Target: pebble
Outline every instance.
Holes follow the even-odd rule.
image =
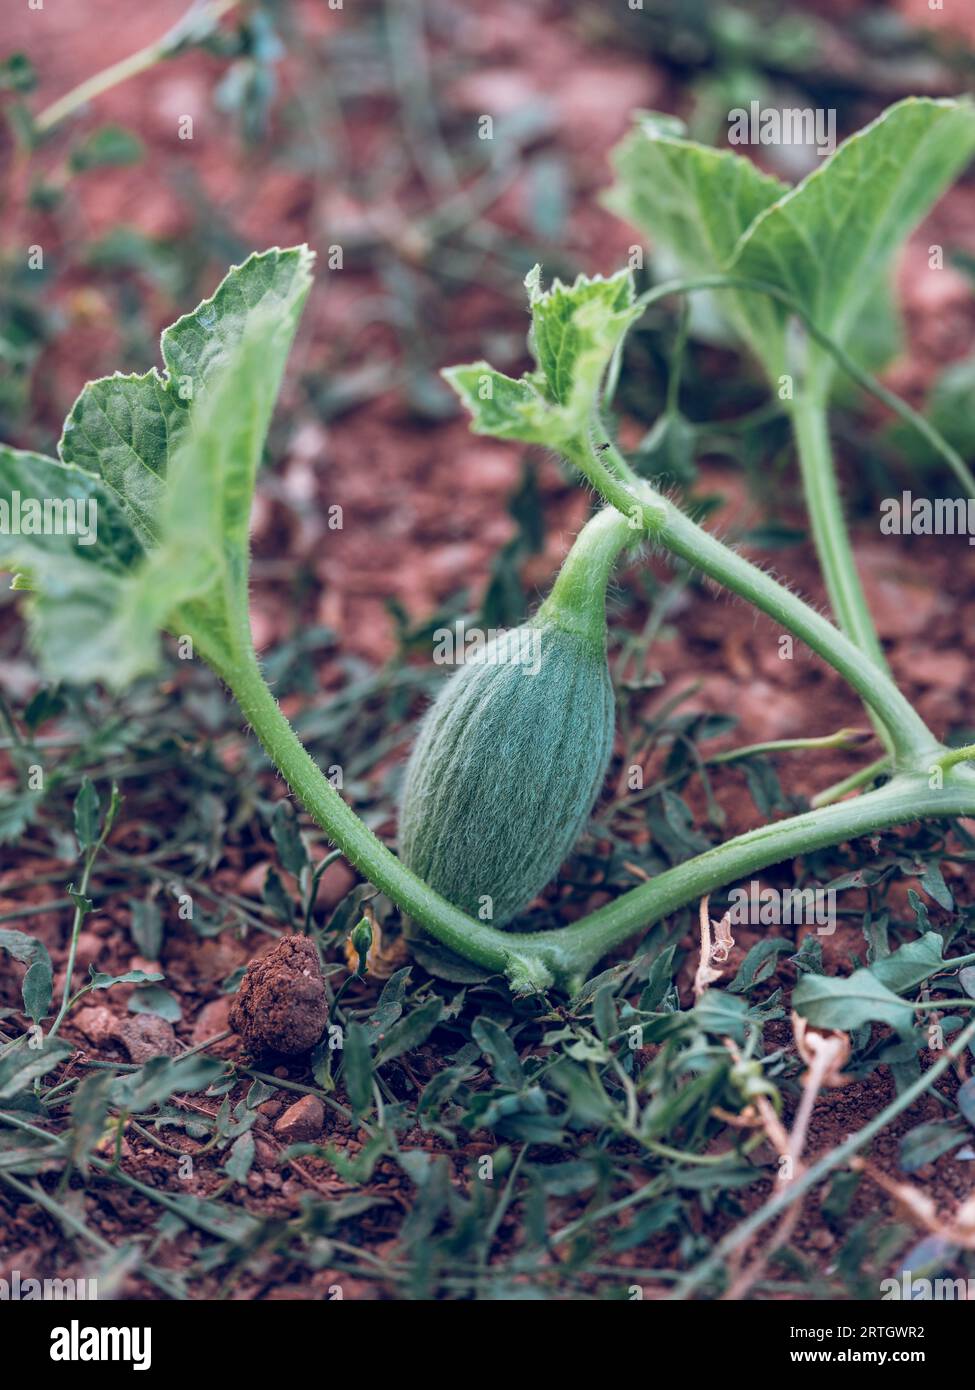
[[[284,1142],[291,1143],[312,1141],[321,1135],[324,1124],[324,1108],[320,1100],[315,1096],[307,1095],[288,1108],[274,1125],[274,1134]]]
[[[75,1020],[79,1028],[88,1040],[96,1047],[101,1047],[118,1036],[119,1030],[119,1021],[111,1009],[103,1005],[83,1007],[78,1013]]]
[[[180,1047],[171,1024],[157,1015],[146,1013],[127,1018],[119,1025],[118,1034],[133,1063],[140,1064],[159,1054],[174,1057],[179,1054]]]

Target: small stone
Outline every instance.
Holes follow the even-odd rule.
[[[255,1162],[260,1169],[272,1169],[276,1167],[278,1154],[278,1149],[272,1144],[259,1136],[255,1136]]]
[[[320,1100],[315,1096],[307,1095],[286,1110],[274,1125],[274,1133],[278,1138],[287,1143],[309,1142],[320,1137],[324,1124],[324,1108]]]
[[[227,995],[213,1000],[206,1004],[197,1015],[194,1024],[192,1036],[193,1044],[201,1043],[227,1029],[229,1025],[229,1014],[232,1002],[231,996]]]
[[[160,1054],[173,1057],[179,1054],[180,1047],[171,1024],[157,1015],[146,1013],[134,1015],[124,1020],[119,1027],[119,1036],[133,1063],[140,1064]]]
[[[101,1047],[118,1036],[119,1030],[119,1021],[110,1009],[103,1005],[82,1008],[76,1016],[76,1024],[88,1040],[96,1047]]]

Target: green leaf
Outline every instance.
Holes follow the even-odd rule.
[[[667,264],[687,276],[724,272],[734,259],[737,244],[757,216],[789,191],[787,185],[761,172],[750,160],[730,151],[720,151],[686,139],[681,122],[652,113],[638,113],[635,129],[613,150],[612,161],[618,180],[601,200],[612,211],[646,233],[656,252],[665,251]],[[721,320],[730,319],[748,341],[752,335],[746,300],[734,291],[722,291],[719,296],[707,295],[708,312]],[[702,300],[699,293],[692,303],[692,314]]]
[[[420,1046],[435,1028],[441,1017],[444,1005],[442,998],[434,997],[402,1019],[390,1030],[376,1056],[375,1063],[377,1067]]]
[[[872,969],[857,969],[849,978],[806,974],[796,984],[792,998],[794,1009],[815,1027],[849,1032],[871,1022],[885,1023],[904,1034],[913,1026],[914,1014],[912,1007],[889,989],[874,974]]]
[[[901,1140],[900,1165],[905,1172],[913,1172],[936,1160],[944,1154],[958,1147],[967,1138],[965,1133],[942,1121],[922,1124],[909,1131]]]
[[[128,983],[139,984],[146,984],[163,980],[164,974],[157,972],[148,972],[141,970],[133,970],[114,976],[107,973],[99,972],[90,967],[90,973],[89,986],[92,990],[109,988],[115,985]]]
[[[9,929],[0,929],[0,950],[4,950],[15,959],[29,966],[21,986],[25,1013],[36,1023],[45,1017],[49,1010],[53,992],[53,970],[48,950],[42,942],[26,933]]]
[[[952,911],[954,907],[953,897],[945,882],[940,864],[936,861],[931,861],[927,866],[920,880],[921,885],[925,892],[940,906],[948,911]]]
[[[87,775],[83,780],[74,802],[74,817],[75,833],[81,853],[96,845],[100,832],[100,804],[97,790]]]
[[[734,272],[775,282],[803,307],[820,329],[842,344],[847,343],[865,305],[889,270],[893,256],[975,151],[975,109],[969,101],[907,98],[846,140],[815,172],[756,219],[729,265]],[[766,303],[760,318],[750,313],[757,332],[763,331],[770,308],[782,327],[787,312]],[[822,370],[832,371],[832,360],[822,357]]]
[[[300,834],[295,808],[289,799],[282,799],[275,804],[271,822],[271,832],[282,865],[287,872],[298,878],[309,863],[307,850]]]
[[[119,503],[100,481],[79,469],[39,455],[0,446],[0,567],[15,574],[14,588],[33,591],[27,603],[32,646],[49,675],[59,680],[68,672],[78,682],[97,678],[121,640],[117,627],[125,577],[142,558],[142,550]]]
[[[86,549],[68,535],[0,536],[0,561],[24,569],[41,596],[33,606],[34,643],[47,671],[122,687],[157,663],[159,630],[189,635],[200,653],[221,667],[233,662],[248,641],[247,534],[254,481],[284,366],[310,282],[311,252],[304,248],[268,251],[231,270],[211,298],[163,332],[163,373],[105,378],[86,385],[67,418],[60,446],[62,464],[9,450],[0,452],[0,516],[29,485],[34,496],[60,498],[76,493],[97,502],[97,541]]]
[[[905,993],[937,973],[970,965],[975,961],[975,953],[947,960],[943,959],[943,939],[937,932],[929,931],[924,936],[904,944],[890,955],[874,962],[869,968],[870,972],[885,985],[897,993]]]
[[[343,1047],[343,1079],[350,1104],[357,1115],[363,1115],[370,1109],[372,1102],[372,1062],[366,1029],[359,1022],[352,1021],[346,1030]]]
[[[540,268],[537,264],[525,279],[532,316],[529,344],[537,369],[515,381],[482,362],[449,368],[443,373],[473,417],[472,428],[476,433],[555,446],[577,436],[587,428],[609,365],[627,330],[643,310],[636,304],[630,271],[622,271],[608,278],[580,276],[568,287],[556,279],[549,290],[541,289]]]
[[[22,994],[25,1012],[35,1024],[39,1022],[49,1013],[53,995],[53,974],[50,960],[38,959],[28,968],[22,983]]]
[[[148,985],[134,991],[128,1002],[128,1011],[135,1013],[149,1013],[157,1015],[172,1023],[178,1022],[182,1016],[182,1007],[178,999],[170,991],[156,985]]]
[[[141,955],[148,960],[155,961],[159,958],[163,941],[163,924],[162,913],[158,903],[152,898],[144,900],[130,900],[130,933]]]
[[[224,1163],[224,1170],[231,1179],[236,1182],[244,1182],[253,1164],[256,1148],[254,1134],[248,1129],[236,1139],[231,1146],[229,1154]]]
[[[71,1160],[85,1176],[89,1167],[88,1158],[103,1134],[107,1117],[112,1076],[103,1072],[92,1074],[82,1079],[71,1101],[71,1128],[69,1132]]]
[[[13,1048],[0,1057],[0,1100],[10,1099],[25,1090],[37,1079],[44,1076],[74,1051],[71,1045],[57,1038],[47,1038],[39,1048],[28,1045]]]
[[[956,1102],[961,1113],[971,1127],[975,1130],[975,1077],[970,1077],[959,1089],[956,1098]]]
[[[607,205],[639,227],[687,275],[728,272],[772,284],[794,298],[822,331],[854,349],[876,341],[876,298],[885,295],[893,255],[975,151],[975,108],[968,100],[906,99],[850,138],[793,190],[762,174],[746,158],[687,142],[671,127],[645,116],[613,154],[618,180],[606,198]],[[766,295],[737,290],[721,292],[717,301],[775,381],[786,366],[786,309]],[[810,355],[825,382],[832,370],[832,362],[816,348]],[[872,317],[869,334],[862,331],[866,314]]]
[[[471,1036],[491,1063],[492,1069],[499,1083],[514,1090],[520,1090],[524,1084],[525,1078],[520,1061],[508,1033],[490,1017],[482,1016],[475,1019],[471,1027]]]
[[[136,163],[143,157],[144,145],[134,133],[119,125],[107,125],[90,132],[72,151],[68,161],[72,170],[76,173],[99,167],[117,167]]]
[[[214,1058],[199,1054],[179,1059],[158,1056],[151,1059],[138,1071],[115,1077],[110,1088],[110,1097],[112,1105],[129,1113],[140,1113],[164,1102],[173,1094],[198,1092],[213,1084],[225,1073],[226,1064]]]
[[[769,977],[775,970],[778,955],[793,950],[793,943],[784,938],[763,938],[750,949],[734,979],[728,986],[728,990],[735,994],[744,994]]]
[[[0,793],[0,844],[13,842],[17,840],[26,828],[35,818],[44,796],[36,791],[14,794]]]

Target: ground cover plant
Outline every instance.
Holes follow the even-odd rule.
[[[305,246],[252,254],[162,336],[162,370],[89,381],[66,418],[57,456],[5,447],[0,452],[0,502],[21,519],[0,540],[48,687],[7,729],[17,785],[3,807],[12,840],[71,810],[77,870],[63,902],[72,920],[63,972],[29,929],[0,928],[0,948],[20,965],[0,1051],[0,1178],[13,1211],[41,1210],[97,1259],[109,1288],[136,1276],[166,1297],[285,1284],[299,1269],[306,1290],[453,1296],[869,1296],[890,1269],[969,1269],[971,1200],[930,1202],[912,1176],[971,1147],[974,947],[969,916],[941,869],[970,862],[975,785],[971,740],[933,731],[891,678],[854,566],[829,441],[836,402],[876,398],[964,495],[972,475],[951,439],[873,378],[878,337],[890,331],[889,272],[903,241],[975,151],[975,116],[966,101],[909,99],[890,108],[792,191],[741,158],[692,142],[671,120],[641,115],[617,152],[609,203],[670,257],[668,277],[646,289],[630,268],[550,283],[538,266],[527,276],[532,367],[518,378],[480,361],[444,372],[478,434],[546,449],[593,498],[593,511],[535,612],[445,683],[417,736],[400,792],[400,858],[353,808],[331,762],[388,731],[433,683],[406,663],[321,706],[321,722],[283,713],[317,637],[257,654],[251,628],[250,528],[254,490],[289,352],[316,272]],[[719,535],[653,459],[620,443],[646,317],[677,302],[685,347],[700,305],[758,361],[795,439],[812,533],[837,624]],[[674,595],[699,575],[763,613],[845,679],[867,707],[881,750],[849,726],[707,754],[698,747],[728,725],[670,708],[643,722],[639,673]],[[248,1045],[240,1054],[221,1028],[174,1049],[158,1024],[181,1016],[163,956],[163,883],[204,942],[256,931],[281,939],[239,989],[230,1022]],[[862,944],[845,959],[781,928],[740,936],[720,906],[733,884],[797,859],[806,880],[866,892]],[[100,877],[151,885],[130,907],[136,968],[76,970]],[[139,836],[121,843],[119,779],[152,777],[153,760],[187,779],[176,834],[141,815]],[[254,732],[236,771],[189,738],[159,700],[160,670],[192,684],[212,730]],[[277,858],[258,899],[222,891],[209,871],[256,816]],[[123,997],[145,1036],[129,1033],[128,1064],[77,1053],[78,1021],[104,993]],[[671,565],[643,634],[630,633],[605,600],[613,572],[638,573]],[[725,834],[708,777],[720,761],[744,767],[763,825]],[[646,741],[667,753],[661,779],[636,797],[601,797],[616,733],[626,769]],[[92,544],[30,524],[24,498],[67,499],[98,522]],[[89,746],[33,787],[48,720],[62,720],[105,753],[93,768]],[[130,1242],[72,1203],[89,1186],[139,1204],[138,1235]],[[782,793],[770,759],[832,755],[811,806]],[[322,879],[344,858],[363,877],[325,921],[317,908]],[[308,815],[300,821],[280,784],[269,801],[251,785],[263,765],[257,739]],[[824,1095],[842,1113],[845,1138],[822,1151],[814,1136]],[[886,895],[913,876],[933,907],[911,890],[905,920]],[[894,1134],[901,1176],[893,1178],[873,1145]],[[877,1223],[876,1193],[897,1200],[905,1217]],[[834,1253],[817,1263],[815,1209]],[[883,1102],[857,1117],[857,1100],[875,1083]],[[278,1027],[292,982],[303,1011]],[[621,641],[637,659],[635,681],[613,654]],[[225,973],[228,1000],[239,985],[246,953]],[[112,711],[132,697],[137,717],[122,729]],[[264,1184],[270,1193],[256,1215],[241,1200]],[[835,754],[865,765],[835,780]],[[674,423],[675,385],[660,426]]]

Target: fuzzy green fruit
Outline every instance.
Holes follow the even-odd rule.
[[[407,767],[400,817],[400,850],[407,865],[456,907],[499,926],[507,924],[556,874],[586,823],[605,776],[612,747],[615,715],[613,692],[606,659],[605,590],[612,563],[628,537],[625,519],[609,508],[592,519],[576,541],[550,596],[533,621],[496,638],[452,676],[425,718]]]

